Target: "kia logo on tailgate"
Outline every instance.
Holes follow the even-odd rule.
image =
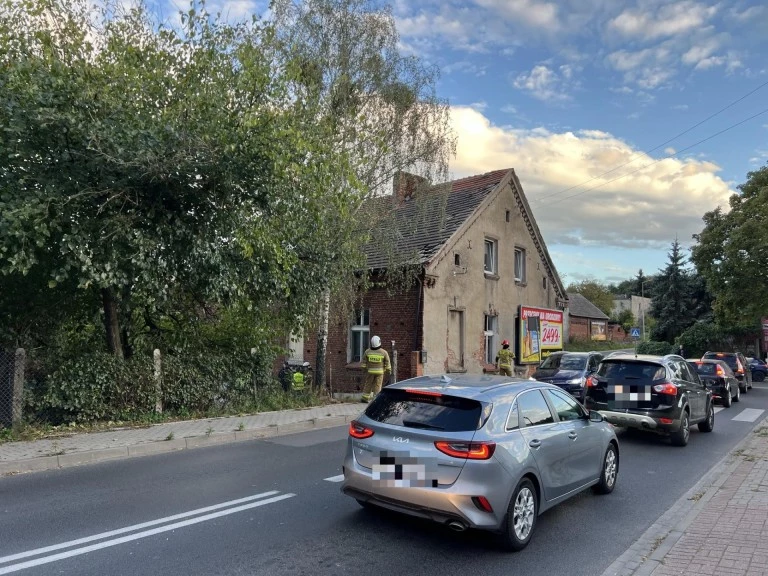
[[[410,439],[406,438],[398,437],[393,437],[393,441],[400,443],[408,443]]]

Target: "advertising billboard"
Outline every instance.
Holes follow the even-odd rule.
[[[607,338],[607,323],[604,321],[594,321],[594,320],[590,322],[590,334],[591,340],[605,341]]]
[[[537,364],[553,352],[563,349],[563,311],[520,305],[518,313],[517,348],[517,359],[520,364]]]

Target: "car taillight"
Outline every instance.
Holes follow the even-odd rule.
[[[472,442],[450,441],[437,441],[434,446],[441,452],[452,457],[476,460],[487,460],[494,454],[496,444],[493,442]]]
[[[368,438],[374,435],[374,431],[356,421],[351,421],[349,428],[349,435],[357,439],[363,439]]]
[[[432,396],[437,397],[441,397],[442,393],[434,391],[429,390],[413,389],[409,388],[404,390],[408,393],[420,395]]]
[[[739,374],[744,374],[744,369],[741,363],[739,362],[737,366],[738,366],[736,371],[738,375]]]
[[[590,388],[591,387],[597,387],[597,379],[592,376],[589,376],[586,380],[586,387]]]
[[[678,389],[676,385],[670,382],[663,382],[665,383],[654,385],[653,390],[658,393],[663,394],[675,396],[677,395]]]
[[[722,367],[718,365],[717,367],[716,365],[716,372],[718,376],[725,376],[725,373]]]

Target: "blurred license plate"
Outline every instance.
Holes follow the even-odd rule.
[[[632,408],[645,407],[652,402],[652,386],[629,385],[623,384],[619,385],[610,386],[608,390],[608,403],[610,408]]]
[[[437,487],[438,483],[434,463],[427,459],[412,458],[408,453],[395,455],[387,453],[381,455],[378,463],[373,465],[372,472],[372,478],[375,485],[385,487]]]

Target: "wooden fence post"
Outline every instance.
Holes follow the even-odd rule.
[[[21,422],[23,415],[23,390],[25,377],[26,359],[26,351],[22,348],[18,348],[15,352],[12,397],[12,423],[15,425]]]
[[[153,354],[154,358],[154,373],[155,385],[156,399],[155,412],[162,415],[163,409],[162,380],[162,359],[160,349],[155,349]]]

